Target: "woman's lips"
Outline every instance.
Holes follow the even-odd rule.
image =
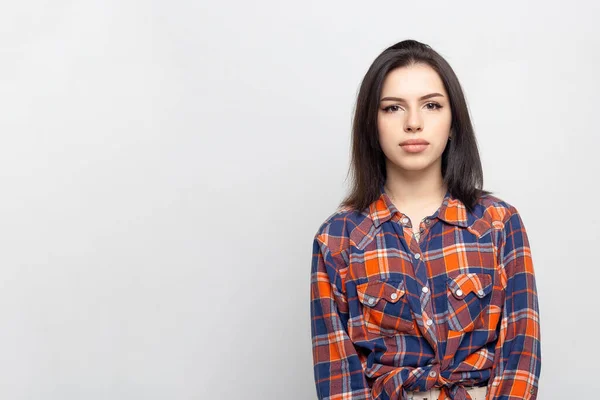
[[[427,148],[428,144],[407,144],[405,145],[401,145],[401,148],[405,151],[411,153],[416,153],[424,151]]]

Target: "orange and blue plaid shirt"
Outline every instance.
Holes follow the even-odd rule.
[[[311,273],[311,326],[314,374],[318,398],[333,400],[406,400],[407,392],[442,388],[439,399],[470,400],[466,386],[487,386],[487,400],[536,399],[541,363],[540,332],[536,283],[528,239],[523,222],[516,208],[492,194],[481,196],[472,212],[468,212],[462,202],[447,191],[441,206],[431,215],[418,222],[422,232],[419,241],[414,238],[411,219],[396,208],[381,185],[381,196],[361,213],[341,207],[324,221],[314,237]]]

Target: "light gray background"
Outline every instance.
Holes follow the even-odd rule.
[[[122,1],[54,1],[3,2],[0,14],[0,180],[1,190],[0,315],[0,398],[13,400],[146,399],[316,399],[313,379],[309,311],[309,276],[313,234],[345,194],[351,117],[358,86],[371,61],[387,46],[409,37],[428,43],[449,60],[463,84],[480,144],[486,188],[518,208],[528,231],[537,276],[542,322],[543,365],[539,399],[590,398],[597,393],[599,241],[598,187],[600,31],[598,2],[501,2],[376,2],[320,1],[286,2]]]

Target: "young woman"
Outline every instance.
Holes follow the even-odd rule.
[[[314,238],[311,274],[311,319],[314,373],[318,399],[441,399],[496,399],[513,400],[536,399],[541,365],[540,333],[536,285],[528,238],[517,208],[483,189],[482,168],[473,129],[460,83],[448,63],[428,45],[408,39],[386,49],[371,65],[360,87],[354,116],[351,166],[354,179],[350,194],[319,228]]]

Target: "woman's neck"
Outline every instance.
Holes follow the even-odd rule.
[[[440,168],[435,168],[435,165],[427,170],[413,171],[409,171],[399,170],[395,168],[388,168],[387,173],[387,178],[385,184],[385,191],[397,206],[399,205],[406,209],[413,209],[431,206],[440,204],[447,190],[447,186],[443,180]]]

